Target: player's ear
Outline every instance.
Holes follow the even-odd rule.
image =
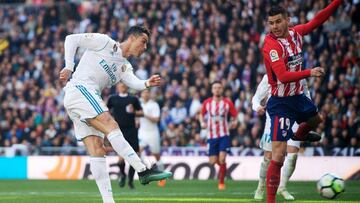
[[[290,17],[286,17],[286,19],[289,26],[291,22],[290,23],[291,19]]]

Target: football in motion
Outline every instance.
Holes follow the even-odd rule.
[[[343,179],[336,175],[328,173],[328,174],[323,175],[317,183],[317,189],[319,193],[321,196],[329,199],[333,199],[338,197],[339,195],[345,191],[345,183]]]

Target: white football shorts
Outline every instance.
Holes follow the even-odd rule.
[[[86,137],[92,135],[98,136],[104,139],[104,134],[87,124],[87,119],[93,118],[108,110],[108,109],[105,103],[102,99],[100,93],[93,88],[89,88],[82,85],[74,85],[68,83],[64,89],[65,93],[64,100],[64,106],[70,118],[73,122],[76,139],[80,141]]]
[[[155,154],[159,154],[160,152],[160,135],[158,131],[156,129],[155,131],[143,130],[140,128],[138,132],[139,144],[140,147],[142,148],[149,147],[151,153]]]

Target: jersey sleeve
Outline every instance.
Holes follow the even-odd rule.
[[[108,43],[111,39],[111,38],[106,35],[97,33],[83,33],[81,34],[75,34],[67,35],[65,39],[64,46],[65,68],[70,70],[73,71],[75,63],[74,62],[74,57],[76,53],[77,48],[80,47],[88,49],[95,51],[99,51],[105,48]]]
[[[132,65],[128,62],[121,67],[124,71],[121,77],[122,82],[126,84],[127,86],[136,90],[142,90],[146,89],[146,88],[145,84],[146,80],[141,80],[133,73],[133,69]]]
[[[237,111],[232,101],[230,100],[228,100],[229,108],[230,115],[235,118],[237,115]]]
[[[260,104],[263,99],[267,97],[269,91],[269,87],[267,75],[265,74],[262,79],[258,86],[254,95],[252,99],[252,109],[255,111],[262,105]]]
[[[286,65],[284,60],[282,56],[283,55],[283,51],[281,47],[276,43],[267,42],[264,47],[263,51],[264,61],[265,59],[265,64],[269,64],[271,70],[276,76],[279,81],[283,83],[295,82],[304,78],[310,77],[310,69],[305,70],[303,71],[291,72],[286,70]]]
[[[201,111],[201,115],[204,116],[205,116],[206,112],[207,114],[206,106],[208,102],[208,100],[205,100],[202,105]]]
[[[334,0],[325,8],[318,13],[316,15],[312,20],[305,24],[298,25],[293,28],[301,35],[306,35],[311,32],[318,27],[324,23],[335,11],[339,6],[341,4],[342,0]]]

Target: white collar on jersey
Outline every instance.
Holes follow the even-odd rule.
[[[127,97],[128,95],[128,93],[119,93],[119,96],[122,97]]]

